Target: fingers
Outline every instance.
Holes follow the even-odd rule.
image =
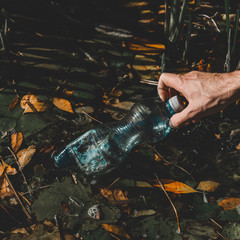
[[[187,124],[193,120],[191,119],[196,119],[192,111],[191,112],[191,108],[189,106],[182,111],[173,115],[170,120],[169,123],[172,128],[177,128]]]
[[[179,91],[180,87],[180,79],[178,75],[176,74],[166,73],[162,73],[164,74],[161,74],[158,84],[158,93],[163,102],[170,98],[170,93],[173,93],[173,90],[170,90],[170,92],[169,92],[169,88],[171,89],[171,88],[176,90]]]

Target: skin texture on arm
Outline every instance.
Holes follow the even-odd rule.
[[[226,107],[235,100],[240,97],[240,71],[236,71],[229,73],[210,73],[195,71],[193,71],[186,74],[178,75],[180,74],[163,73],[160,77],[158,84],[158,93],[162,101],[167,101],[170,95],[175,95],[178,91],[186,98],[188,102],[188,106],[181,112],[173,115],[169,122],[172,127],[180,127],[190,122],[197,122],[203,117],[216,113],[220,111]]]

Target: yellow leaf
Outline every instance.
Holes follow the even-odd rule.
[[[61,98],[54,97],[53,100],[53,104],[58,108],[64,111],[71,112],[69,113],[74,113],[70,102],[68,100]]]
[[[198,186],[197,189],[203,191],[210,192],[214,192],[220,184],[218,182],[210,181],[201,181]]]
[[[240,198],[228,198],[226,199],[225,199],[219,202],[218,205],[222,207],[225,210],[230,210],[235,209],[236,206],[240,206]]]
[[[128,239],[132,239],[131,238],[127,233],[124,228],[116,225],[110,224],[102,224],[102,226],[106,231],[117,235]]]
[[[185,184],[184,183],[172,180],[170,180],[164,179],[160,181],[163,183],[165,190],[169,192],[173,192],[177,194],[184,194],[197,192],[199,191],[197,191]],[[162,187],[158,184],[154,184],[155,187],[160,187],[160,188]]]
[[[40,101],[36,95],[25,95],[22,99],[20,104],[23,109],[24,109],[24,113],[38,112],[42,112],[46,110],[47,106],[46,103],[41,100]]]
[[[21,145],[23,140],[23,136],[22,132],[16,132],[12,134],[11,137],[11,143],[13,151],[16,153],[19,149]]]
[[[72,91],[65,89],[64,88],[63,93],[67,96],[72,96],[73,95],[73,91]]]
[[[36,147],[33,145],[32,145],[27,148],[23,149],[17,153],[18,161],[20,165],[22,168],[26,166],[31,160],[33,156],[36,151]]]

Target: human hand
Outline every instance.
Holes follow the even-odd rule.
[[[173,127],[180,127],[191,122],[198,122],[201,118],[218,112],[225,108],[228,105],[239,97],[240,97],[240,71],[236,71],[229,73],[209,73],[196,71],[192,71],[183,75],[167,73],[163,73],[160,77],[158,84],[158,93],[162,101],[167,101],[170,95],[176,95],[176,92],[179,92],[187,99],[188,103],[187,107],[182,111],[173,115],[170,120],[170,125]]]

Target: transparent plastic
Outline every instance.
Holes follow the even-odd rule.
[[[64,150],[58,154],[54,156],[55,162],[58,167],[63,167],[74,166],[82,170],[87,175],[93,175],[106,173],[122,163],[132,148],[142,142],[154,143],[166,137],[170,131],[169,120],[176,111],[180,111],[179,102],[176,110],[169,100],[166,104],[159,100],[151,98],[149,99],[145,99],[134,104],[125,118],[117,122],[100,125],[82,135],[66,146]]]

